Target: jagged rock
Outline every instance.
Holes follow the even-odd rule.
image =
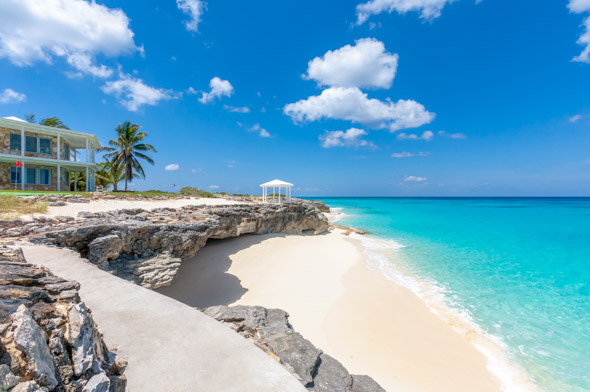
[[[268,309],[258,306],[240,306],[214,306],[201,310],[206,314],[221,322],[226,324],[238,333],[250,340],[258,347],[277,360],[288,370],[296,376],[307,389],[316,392],[386,392],[374,380],[367,376],[351,376],[342,364],[316,347],[298,333],[294,331],[288,320],[288,315],[285,311],[278,309]]]
[[[88,246],[88,253],[87,257],[89,261],[102,267],[108,266],[108,261],[118,257],[122,248],[122,241],[117,235],[113,234],[95,238]]]
[[[365,375],[352,375],[353,381],[351,392],[386,392],[381,386],[370,377]]]
[[[17,384],[14,388],[9,391],[11,392],[45,392],[49,391],[45,388],[41,388],[35,381],[29,381]]]
[[[65,206],[67,204],[63,201],[50,201],[48,204],[48,206],[57,207],[61,206]]]
[[[82,376],[96,363],[104,363],[107,359],[107,350],[98,333],[93,319],[89,311],[83,303],[71,305],[68,310],[69,322],[67,330],[66,340],[72,348],[72,358],[74,369],[75,376]]]
[[[56,371],[50,351],[43,332],[33,318],[28,308],[24,305],[20,305],[15,313],[11,317],[13,339],[15,347],[15,351],[10,355],[21,355],[20,361],[26,362],[26,372],[32,374],[36,382],[41,385],[54,389],[58,382],[55,376]]]
[[[20,378],[13,374],[8,366],[3,363],[0,367],[0,391],[6,391],[14,386],[19,382]]]
[[[317,373],[313,379],[313,386],[309,389],[315,392],[346,392],[351,391],[352,385],[352,378],[342,364],[330,356],[322,352],[317,369]]]
[[[125,362],[117,359],[114,354],[109,353],[93,320],[89,309],[81,302],[78,294],[79,284],[53,275],[45,268],[38,268],[26,263],[21,251],[0,246],[0,392],[8,390],[3,387],[19,380],[23,381],[9,391],[39,391],[80,392],[94,376],[101,374],[106,377],[111,388],[108,392],[124,392],[126,383],[124,374]],[[105,382],[103,376],[95,380],[95,388],[90,390],[100,391]]]
[[[147,211],[140,209],[128,209],[98,213],[85,213],[80,217],[67,223],[57,220],[46,222],[33,221],[20,224],[7,224],[7,230],[0,230],[0,238],[28,237],[31,242],[69,247],[75,249],[92,263],[121,277],[148,288],[157,288],[170,283],[180,267],[182,259],[193,255],[211,239],[221,239],[248,234],[264,234],[275,233],[300,234],[304,232],[323,233],[329,229],[327,218],[313,205],[301,201],[282,205],[257,203],[222,206],[186,206],[178,209],[164,208]]]
[[[88,382],[83,388],[82,392],[108,392],[111,384],[109,377],[104,373],[99,373],[91,378]]]

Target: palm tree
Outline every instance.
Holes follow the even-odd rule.
[[[62,120],[57,117],[53,116],[55,117],[51,117],[45,118],[39,121],[40,126],[41,125],[64,129],[69,129],[62,121]],[[35,124],[36,120],[36,115],[34,114],[29,114],[25,115],[26,122],[27,121]]]
[[[125,177],[125,173],[121,161],[106,161],[99,164],[100,170],[95,173],[96,180],[98,185],[107,186],[112,185],[115,192],[118,190],[118,185]]]
[[[148,156],[143,153],[148,151],[157,152],[152,145],[142,142],[147,136],[146,132],[140,132],[141,127],[136,124],[131,124],[128,120],[123,123],[116,126],[116,131],[118,135],[117,139],[111,139],[108,144],[111,146],[104,149],[111,152],[105,154],[105,158],[114,163],[116,162],[122,164],[125,177],[125,191],[127,191],[128,181],[136,177],[145,178],[145,173],[138,159],[142,159],[153,165],[154,161]]]

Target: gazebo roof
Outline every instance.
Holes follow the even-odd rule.
[[[262,184],[261,183],[260,187],[290,187],[294,186],[293,184],[283,181],[276,179]]]

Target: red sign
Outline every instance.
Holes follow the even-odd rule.
[[[23,167],[23,164],[19,161],[17,159],[16,163],[16,167]]]

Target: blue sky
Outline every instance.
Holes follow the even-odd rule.
[[[590,0],[551,1],[466,0],[294,1],[229,1],[169,0],[163,1],[5,0],[0,3],[0,116],[23,116],[27,113],[59,117],[72,129],[96,134],[104,145],[113,135],[116,124],[128,120],[141,125],[158,151],[153,168],[146,164],[146,181],[134,181],[132,189],[178,189],[182,186],[196,186],[214,191],[259,193],[258,184],[276,178],[296,183],[295,196],[414,196],[590,195]]]

